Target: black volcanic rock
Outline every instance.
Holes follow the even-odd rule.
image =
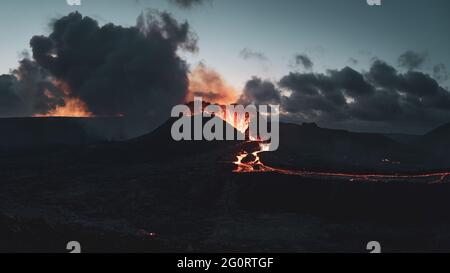
[[[314,124],[286,124],[280,123],[280,146],[278,150],[272,153],[263,153],[263,158],[279,166],[287,166],[300,168],[329,169],[339,169],[343,168],[356,169],[374,169],[394,167],[399,167],[399,163],[406,164],[410,164],[412,159],[411,155],[417,153],[414,148],[404,144],[401,144],[381,134],[371,133],[356,133],[343,130],[337,130],[321,128]]]
[[[65,251],[65,243],[74,238],[83,242],[83,251],[163,251],[174,252],[194,249],[200,251],[226,251],[232,249],[239,251],[298,251],[300,246],[302,251],[366,251],[360,244],[370,238],[377,237],[395,251],[448,249],[450,242],[448,214],[450,183],[415,183],[407,179],[393,183],[386,181],[371,182],[327,177],[305,177],[269,172],[247,173],[232,173],[232,160],[218,160],[222,155],[234,156],[241,150],[250,153],[259,147],[257,142],[195,141],[175,142],[170,135],[172,118],[152,132],[132,140],[87,145],[48,155],[44,154],[31,157],[0,157],[0,241],[5,249],[17,251],[54,250]],[[280,124],[281,143],[279,151],[260,154],[264,164],[274,167],[281,165],[294,168],[337,169],[348,171],[372,168],[382,172],[384,163],[377,163],[377,156],[397,153],[400,158],[408,157],[411,148],[378,134],[363,134],[337,130],[331,130],[309,125]],[[403,162],[401,166],[413,173],[419,170]],[[245,161],[252,161],[255,157],[249,156]],[[156,236],[146,236],[154,231]]]
[[[196,140],[190,140],[174,141],[171,135],[171,130],[173,123],[178,119],[174,118],[171,118],[152,132],[142,136],[122,143],[135,157],[137,153],[146,158],[169,158],[177,156],[186,156],[215,151],[218,150],[234,146],[241,141],[233,140],[218,141]],[[224,126],[223,129],[224,135],[227,130],[232,130],[237,138],[238,135],[242,136],[242,134],[228,123],[224,122]],[[203,118],[203,126],[206,122],[212,118],[210,118]],[[191,123],[194,122],[192,117]],[[219,117],[212,117],[217,119]]]
[[[166,162],[172,160],[176,161],[181,159],[204,154],[211,154],[211,163],[216,162],[218,154],[226,161],[233,162],[235,155],[235,150],[240,141],[225,141],[189,140],[175,141],[171,135],[171,129],[173,124],[177,119],[171,118],[151,132],[130,140],[106,142],[88,146],[83,149],[76,151],[77,157],[82,158],[81,161],[99,164],[132,164],[146,162]],[[240,133],[228,123],[224,122],[224,134],[228,128],[233,130],[236,136]],[[229,152],[219,153],[225,149],[229,149]],[[209,119],[205,118],[202,123],[206,123]]]
[[[9,151],[19,149],[27,149],[36,148],[41,149],[59,145],[83,145],[101,140],[101,138],[88,134],[81,124],[74,119],[54,118],[10,118],[6,119],[0,119],[0,150]]]
[[[232,162],[240,151],[245,151],[250,154],[259,149],[258,142],[224,141],[173,141],[171,134],[171,126],[177,120],[173,117],[151,132],[130,140],[116,141],[143,134],[146,122],[142,120],[139,124],[120,117],[118,118],[24,118],[0,119],[0,151],[32,150],[39,149],[43,151],[60,147],[76,147],[70,150],[70,155],[60,155],[60,160],[69,158],[75,162],[89,162],[98,164],[110,162],[125,163],[171,160],[204,154],[211,154],[211,158],[216,161],[219,154],[223,157],[220,161]],[[280,123],[280,148],[276,151],[259,154],[264,163],[270,166],[297,169],[368,171],[390,172],[446,169],[450,164],[450,157],[446,149],[450,141],[450,124],[444,125],[413,141],[398,141],[394,138],[375,133],[359,133],[321,128],[312,122],[304,125]],[[224,133],[230,126],[236,136],[240,133],[228,123],[224,123]],[[205,117],[203,124],[207,122]]]
[[[86,145],[106,141],[117,141],[131,139],[137,137],[155,129],[156,125],[149,118],[105,117],[80,118],[70,117],[26,117],[24,118],[0,118],[0,151],[8,151],[32,149],[45,149],[52,148],[63,145],[66,146],[75,146]]]

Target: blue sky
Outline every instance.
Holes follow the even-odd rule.
[[[335,1],[331,0],[214,0],[210,3],[185,10],[170,4],[165,0],[82,0],[82,7],[69,7],[64,0],[43,0],[39,1],[19,0],[3,0],[0,7],[0,32],[4,38],[0,44],[0,74],[7,73],[11,69],[16,67],[22,51],[29,49],[29,40],[34,35],[49,34],[49,21],[75,10],[92,17],[102,23],[110,22],[126,26],[134,25],[137,17],[142,10],[149,8],[169,11],[180,20],[187,20],[199,37],[199,53],[184,56],[192,66],[201,61],[218,71],[231,84],[239,90],[252,75],[275,80],[294,69],[290,66],[294,54],[303,53],[308,55],[314,63],[314,71],[318,72],[350,65],[358,70],[364,70],[368,68],[372,58],[377,57],[396,65],[398,56],[407,50],[412,50],[427,53],[428,59],[422,70],[430,72],[434,64],[443,63],[449,67],[450,63],[450,37],[447,32],[450,25],[450,2],[446,0],[384,0],[382,7],[369,7],[364,0]],[[239,54],[244,47],[267,56],[266,60],[251,59],[245,60]],[[350,58],[358,59],[358,64],[351,64]]]

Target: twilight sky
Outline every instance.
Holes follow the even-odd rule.
[[[369,7],[364,0],[347,0],[343,1],[325,0],[216,0],[188,9],[181,9],[165,0],[82,0],[82,7],[69,7],[64,0],[5,0],[1,2],[0,17],[0,32],[4,37],[0,47],[0,73],[5,73],[16,66],[21,51],[29,48],[29,40],[33,35],[48,34],[50,20],[64,15],[77,9],[84,15],[90,16],[102,23],[111,22],[126,26],[134,25],[139,14],[144,8],[152,8],[169,11],[179,20],[187,19],[199,38],[199,53],[186,55],[191,64],[201,61],[215,69],[232,85],[240,90],[251,75],[256,75],[261,77],[277,79],[289,71],[295,54],[306,53],[314,63],[314,71],[323,71],[328,68],[339,68],[349,65],[356,68],[367,69],[370,60],[375,56],[391,63],[396,63],[398,56],[407,50],[412,50],[427,53],[430,62],[424,65],[423,70],[431,70],[434,63],[450,64],[450,37],[447,32],[450,25],[450,2],[446,0],[384,0],[382,7]],[[246,60],[239,54],[243,49],[262,54],[265,58],[250,57]],[[358,61],[358,65],[352,64],[353,59]]]
[[[129,27],[135,26],[137,17],[143,10],[150,8],[171,13],[178,22],[188,21],[191,30],[198,38],[198,52],[178,51],[192,68],[201,62],[219,73],[226,82],[237,90],[247,89],[246,97],[257,101],[252,91],[263,89],[270,94],[270,88],[291,92],[307,89],[312,85],[319,90],[323,80],[337,89],[347,89],[340,94],[346,104],[356,106],[343,112],[334,110],[342,102],[335,96],[325,97],[326,101],[317,102],[317,98],[292,96],[288,99],[273,94],[268,96],[281,102],[289,112],[288,119],[295,121],[315,121],[315,116],[319,123],[333,127],[356,129],[365,131],[378,130],[393,131],[400,123],[411,132],[418,132],[448,119],[436,119],[442,112],[431,113],[428,119],[408,127],[404,121],[421,115],[415,110],[412,116],[411,107],[420,103],[443,111],[444,107],[437,102],[447,103],[447,95],[450,83],[448,71],[450,67],[450,38],[448,31],[450,24],[450,0],[384,0],[381,7],[368,6],[365,0],[204,0],[188,0],[201,3],[186,9],[174,4],[177,0],[82,0],[82,6],[68,6],[65,0],[3,0],[0,7],[0,32],[2,39],[0,46],[0,74],[6,74],[16,68],[24,50],[31,52],[30,39],[35,35],[49,35],[53,31],[50,22],[77,11],[96,20],[101,25],[108,23]],[[409,88],[407,93],[416,95],[415,102],[400,91],[392,99],[400,102],[402,106],[392,105],[392,114],[398,117],[394,121],[388,120],[377,113],[391,94],[377,92],[373,100],[364,101],[350,91],[355,84],[343,84],[344,79],[353,72],[344,69],[347,65],[368,79],[374,90],[382,90]],[[417,71],[430,76],[439,84],[437,95],[428,101],[417,90],[409,91],[411,85],[418,86],[420,75],[407,75],[408,71]],[[390,67],[383,67],[381,63],[373,63],[380,59],[393,67],[402,83],[380,81],[375,72],[388,73]],[[312,83],[303,77],[302,73],[328,75]],[[362,112],[363,105],[380,105],[371,112]],[[295,107],[299,105],[315,106],[300,113]],[[327,74],[329,70],[335,70],[342,73]],[[259,77],[252,81],[248,82],[254,76]],[[291,71],[298,75],[288,75]],[[280,83],[273,87],[270,83]]]

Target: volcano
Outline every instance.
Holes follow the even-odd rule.
[[[445,169],[435,170],[423,143],[431,136],[442,135],[441,130],[424,136],[413,142],[403,143],[381,134],[368,134],[322,128],[314,124],[280,124],[280,149],[274,152],[266,152],[262,141],[173,141],[169,132],[175,119],[170,119],[151,132],[134,138],[119,141],[93,137],[92,130],[71,119],[22,119],[23,124],[45,122],[46,127],[49,146],[38,153],[22,146],[19,153],[12,150],[0,157],[0,220],[3,224],[0,237],[6,248],[21,252],[36,249],[52,251],[66,251],[59,245],[79,237],[86,252],[133,251],[256,251],[260,250],[285,251],[365,251],[360,244],[375,238],[389,243],[385,247],[386,251],[440,251],[450,246],[446,208],[450,205],[448,197],[450,189],[446,176],[416,177],[427,172],[445,172]],[[54,136],[65,131],[74,136],[86,136],[86,142],[67,142],[62,146],[52,144]],[[18,127],[10,126],[8,135],[19,135]],[[82,122],[99,122],[89,119]],[[0,120],[0,124],[12,121]],[[440,245],[433,244],[439,238]],[[375,176],[360,175],[369,173]]]

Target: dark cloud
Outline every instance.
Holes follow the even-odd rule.
[[[108,24],[100,27],[96,20],[89,17],[84,17],[79,13],[72,13],[53,22],[52,32],[47,36],[34,36],[30,42],[34,58],[39,66],[49,72],[52,77],[67,84],[70,89],[70,96],[84,101],[91,112],[96,115],[108,116],[120,114],[125,115],[145,115],[156,116],[162,113],[168,112],[171,106],[182,101],[188,88],[187,67],[186,63],[178,57],[177,50],[182,49],[193,51],[197,49],[196,40],[190,31],[188,23],[178,23],[170,14],[151,10],[140,15],[136,27],[125,27]]]
[[[326,126],[335,127],[344,124],[351,125],[346,128],[357,130],[361,128],[371,128],[370,124],[382,124],[386,130],[397,131],[414,128],[422,132],[433,127],[450,121],[450,93],[428,74],[414,71],[403,73],[398,72],[394,67],[380,60],[375,60],[368,72],[362,73],[348,67],[338,70],[330,70],[325,73],[291,73],[283,77],[278,83],[279,89],[274,86],[269,89],[274,92],[267,92],[270,96],[260,91],[262,98],[280,98],[281,107],[284,113],[284,118],[290,121],[303,122],[317,122]],[[246,89],[253,90],[250,86],[256,86],[255,90],[262,90],[260,80],[252,79],[247,84]],[[247,90],[243,93],[248,100],[259,101],[263,100]],[[269,87],[269,82],[264,84]]]
[[[345,118],[345,112],[342,111],[345,104],[345,97],[337,88],[332,79],[329,75],[309,73],[290,73],[290,74],[282,78],[279,83],[280,87],[291,92],[290,96],[282,96],[282,108],[289,113],[300,114],[306,120],[314,120],[318,119],[335,120]]]
[[[362,74],[356,71],[349,67],[346,67],[341,70],[333,70],[329,71],[329,76],[335,87],[339,89],[341,93],[345,94],[347,96],[355,98],[359,98],[365,96],[371,96],[374,92],[374,87],[367,82]]]
[[[167,0],[171,3],[181,8],[188,9],[198,5],[201,5],[207,2],[211,2],[213,0]]]
[[[18,68],[12,71],[12,75],[1,75],[0,92],[0,117],[23,116],[30,116],[36,114],[44,114],[58,106],[64,105],[63,94],[62,90],[55,85],[47,71],[41,67],[35,62],[26,58],[21,60]]]
[[[44,114],[58,106],[64,106],[64,92],[58,86],[52,78],[49,72],[34,61],[26,58],[22,60],[21,59],[19,67],[12,72],[18,80],[16,84],[16,91],[22,102],[22,110],[25,115]]]
[[[294,56],[294,61],[296,66],[301,66],[306,69],[308,70],[312,69],[313,65],[314,65],[310,58],[307,55],[303,54],[298,54]]]
[[[11,75],[0,75],[0,107],[1,111],[0,113],[0,117],[6,117],[15,116],[20,113],[21,103],[20,98],[18,97],[14,88],[17,81],[15,77]]]
[[[372,84],[377,86],[391,88],[399,89],[401,86],[401,80],[399,79],[397,70],[392,66],[380,60],[375,60],[372,65],[368,74],[367,75],[368,80],[372,82]]]
[[[246,105],[252,103],[257,104],[276,104],[276,105],[280,103],[280,92],[275,86],[272,82],[263,80],[254,76],[253,78],[246,83],[243,93],[237,103]]]
[[[412,70],[420,68],[425,62],[427,58],[427,54],[425,53],[420,53],[409,50],[402,54],[398,59],[399,66],[405,68],[409,70]]]
[[[268,59],[264,53],[258,52],[248,48],[245,48],[240,51],[239,56],[245,60],[254,59],[260,61],[267,61]]]

